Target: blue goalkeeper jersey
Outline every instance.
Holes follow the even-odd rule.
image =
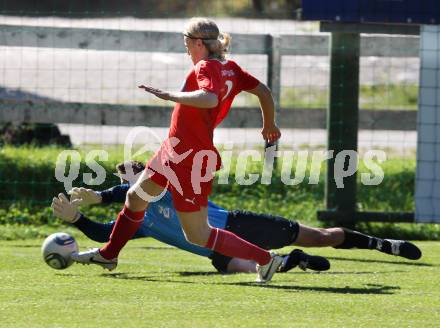
[[[149,207],[145,215],[143,224],[136,233],[136,237],[151,237],[167,244],[172,245],[195,254],[208,257],[212,254],[212,250],[189,243],[184,236],[182,229],[172,202],[172,195],[167,191],[164,196],[158,201],[150,203]],[[211,226],[223,229],[225,228],[228,216],[228,211],[209,201],[208,204],[208,219]],[[120,202],[124,202],[126,193],[130,185],[120,185],[105,191],[101,192],[103,203]]]

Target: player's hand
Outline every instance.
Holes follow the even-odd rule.
[[[272,124],[265,125],[262,130],[261,133],[264,139],[270,143],[274,143],[276,141],[281,137],[281,133],[279,128],[275,125],[277,124],[272,123]]]
[[[62,219],[67,222],[73,223],[78,219],[80,214],[77,208],[77,204],[78,200],[70,202],[66,196],[61,192],[58,197],[54,197],[51,205],[53,212],[54,216],[58,217]]]
[[[87,189],[82,187],[80,188],[74,187],[76,188],[71,189],[68,193],[71,197],[71,202],[75,201],[76,206],[77,205],[91,205],[98,204],[102,202],[102,198],[100,194],[97,192],[91,189]]]
[[[143,89],[147,92],[151,93],[152,94],[161,99],[166,100],[171,100],[170,94],[169,92],[154,88],[145,85],[141,85],[137,88]]]

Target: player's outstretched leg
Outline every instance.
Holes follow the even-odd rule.
[[[257,263],[257,282],[266,282],[270,281],[272,277],[277,270],[283,259],[278,255],[268,251],[239,237],[235,234],[229,231],[223,229],[211,227],[208,223],[207,217],[208,213],[207,207],[201,207],[199,211],[188,212],[178,211],[178,216],[187,240],[192,243],[210,249],[227,257],[238,258],[246,260],[251,260]]]
[[[299,249],[294,249],[290,254],[283,256],[283,261],[278,270],[280,272],[286,272],[296,267],[297,266],[303,270],[309,269],[315,271],[327,271],[330,267],[330,263],[325,257],[310,255]]]
[[[108,241],[104,246],[99,249],[94,249],[87,251],[73,254],[72,259],[77,262],[84,264],[95,264],[107,269],[112,270],[117,267],[117,258],[121,250],[125,245],[135,234],[141,225],[144,219],[145,210],[148,206],[148,201],[141,196],[157,196],[165,189],[149,179],[149,173],[144,170],[141,176],[128,192],[123,210],[119,214],[117,219],[114,225]]]
[[[399,256],[412,260],[417,260],[421,258],[422,254],[421,250],[415,245],[410,242],[402,240],[384,239],[379,238],[348,229],[342,228],[345,236],[344,241],[339,245],[333,246],[336,248],[340,248],[347,249],[352,248],[371,249],[375,249],[381,252],[392,255]]]

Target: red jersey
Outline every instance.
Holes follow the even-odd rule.
[[[218,169],[220,166],[220,157],[213,144],[213,132],[215,127],[221,123],[228,113],[234,99],[237,94],[244,90],[251,90],[258,86],[259,81],[247,72],[243,70],[234,61],[228,60],[222,61],[213,59],[199,61],[188,74],[185,80],[185,83],[181,91],[190,92],[190,91],[203,90],[216,94],[218,98],[218,105],[213,108],[199,108],[176,103],[172,115],[169,133],[169,137],[174,137],[180,140],[179,144],[173,148],[179,155],[190,149],[194,149],[192,155],[199,150],[214,150],[218,156]],[[186,161],[188,165],[193,164]],[[189,156],[188,160],[193,158]]]

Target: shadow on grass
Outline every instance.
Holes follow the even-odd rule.
[[[225,275],[229,275],[231,274],[221,273],[220,273],[216,271],[181,271],[183,272],[178,272],[176,273],[183,277],[200,276],[214,276]]]
[[[329,287],[309,286],[287,285],[282,285],[276,284],[277,282],[269,284],[263,284],[255,282],[229,282],[225,283],[217,282],[200,282],[200,284],[211,285],[233,286],[250,287],[273,289],[296,292],[301,291],[308,291],[323,292],[343,294],[374,294],[387,295],[394,294],[393,290],[398,290],[401,288],[397,286],[388,286],[376,284],[367,284],[365,288],[361,287],[351,287],[347,286],[343,287]],[[160,274],[159,276],[152,275],[144,276],[137,276],[124,273],[105,273],[100,275],[107,278],[133,280],[148,282],[183,284],[199,284],[197,281],[189,281],[169,279],[169,275]],[[201,275],[209,272],[200,272]],[[212,275],[217,274],[213,271]]]
[[[176,249],[175,247],[165,246],[135,246],[131,248],[133,248],[149,250],[160,250],[175,251]]]
[[[291,275],[308,275],[312,274],[331,275],[359,275],[378,274],[401,273],[408,272],[404,270],[382,271],[320,271],[322,272],[316,271],[309,271],[305,272],[300,270],[293,270],[288,272],[282,273],[278,273],[277,276],[286,274]],[[180,276],[184,277],[199,276],[208,276],[229,275],[235,275],[240,273],[221,273],[214,271],[183,271],[181,272],[175,272]]]
[[[227,283],[223,285],[234,285],[256,287],[263,288],[284,290],[301,291],[310,291],[323,292],[343,294],[372,294],[389,295],[394,294],[393,290],[398,290],[401,288],[397,286],[374,285],[368,284],[366,288],[358,287],[358,288],[346,286],[347,287],[330,287],[308,286],[284,285],[262,284],[255,282],[240,282],[236,283]]]
[[[392,261],[381,260],[363,259],[355,258],[335,257],[325,257],[330,260],[351,261],[356,262],[371,263],[392,264],[402,265],[409,266],[421,266],[430,267],[437,266],[432,264],[420,262],[412,262]]]
[[[30,245],[23,245],[15,244],[13,245],[6,245],[6,247],[21,248],[41,248],[41,244],[37,244],[33,245],[29,244]]]
[[[312,271],[304,272],[299,271],[293,272],[289,272],[283,274],[293,274],[298,275],[303,274],[307,275],[308,274],[332,275],[361,275],[378,274],[403,273],[409,271],[401,270],[394,270],[392,271],[335,271],[315,272],[310,272]]]

